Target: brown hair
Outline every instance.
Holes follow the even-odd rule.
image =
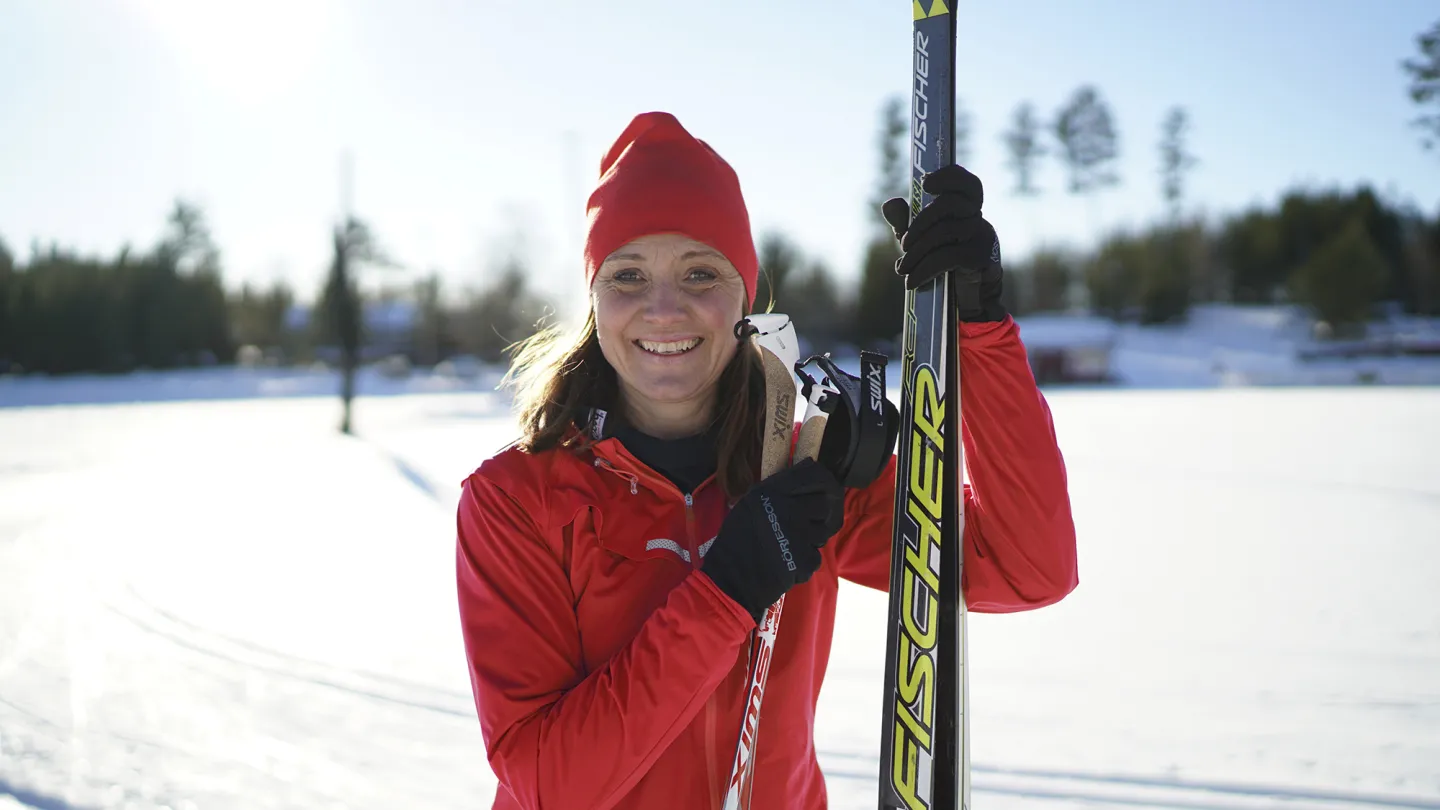
[[[517,447],[530,454],[554,449],[583,450],[593,441],[585,430],[571,431],[585,408],[593,407],[614,411],[620,407],[618,381],[614,369],[605,358],[599,344],[594,309],[576,331],[553,325],[511,346],[513,362],[501,385],[513,387],[521,432]],[[716,477],[729,499],[735,500],[758,480],[761,441],[765,420],[764,373],[757,353],[747,341],[740,346],[718,381],[712,419],[720,420]]]

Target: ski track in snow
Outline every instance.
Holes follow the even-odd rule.
[[[362,670],[345,669],[270,649],[193,625],[147,603],[137,596],[129,609],[108,603],[105,607],[141,631],[164,640],[176,646],[230,666],[240,667],[274,676],[363,698],[456,717],[470,718],[474,713],[471,694],[437,688]],[[149,615],[144,617],[135,608],[148,609]]]
[[[453,608],[453,503],[464,474],[511,437],[503,402],[489,393],[360,399],[357,440],[335,436],[336,405],[318,399],[1,409],[0,522],[0,803],[42,808],[487,807],[494,788],[475,719]],[[970,617],[975,804],[990,807],[1152,807],[1185,810],[1440,809],[1440,556],[1423,529],[1440,525],[1440,443],[1433,428],[1440,391],[1049,393],[1070,472],[1081,542],[1081,589],[1060,605],[1028,615]],[[884,596],[846,584],[816,733],[833,808],[875,806]],[[1355,526],[1366,526],[1364,555],[1353,556]],[[1344,444],[1325,441],[1335,423],[1347,425]]]

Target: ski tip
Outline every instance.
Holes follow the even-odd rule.
[[[924,19],[946,15],[950,12],[944,0],[932,0],[928,12],[920,0],[912,0],[913,8],[913,19],[918,21]]]

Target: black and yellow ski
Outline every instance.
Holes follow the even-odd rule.
[[[880,773],[879,808],[969,810],[969,779],[965,607],[960,587],[963,514],[957,325],[949,299],[955,292],[948,274],[906,293],[903,339],[903,372],[890,595]],[[953,162],[956,20],[948,0],[912,0],[911,175],[910,199],[912,218],[930,198],[920,188],[923,175]]]

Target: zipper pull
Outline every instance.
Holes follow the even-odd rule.
[[[609,470],[626,479],[630,485],[630,494],[634,495],[638,495],[638,477],[631,473],[621,470],[616,469],[613,465],[601,458],[595,458],[593,463],[596,468]]]

